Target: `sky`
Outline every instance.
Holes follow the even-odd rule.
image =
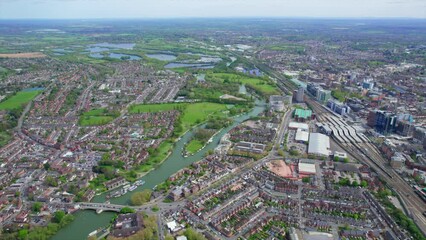
[[[172,18],[213,17],[302,17],[325,18],[426,18],[426,0],[0,0],[0,19],[30,19],[34,18],[51,19],[81,19],[104,18]]]

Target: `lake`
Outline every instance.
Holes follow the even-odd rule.
[[[172,61],[176,59],[177,57],[175,55],[169,54],[146,54],[147,57],[155,59],[162,61]]]
[[[192,68],[209,69],[214,68],[214,65],[203,63],[170,63],[164,66],[166,69],[181,68]]]
[[[122,57],[128,57],[128,59],[123,59],[126,60],[140,60],[141,58],[141,57],[134,55],[125,54],[115,53],[109,53],[108,57],[116,59],[122,59]],[[104,55],[100,53],[92,53],[91,52],[90,57],[97,58],[104,58]]]

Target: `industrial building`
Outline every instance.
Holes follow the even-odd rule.
[[[298,165],[299,174],[308,175],[312,175],[316,174],[316,167],[315,163],[311,162],[308,160],[300,160],[299,164]]]
[[[309,139],[308,154],[312,154],[322,156],[328,156],[331,154],[330,147],[330,140],[328,136],[320,133],[311,133],[309,137]]]
[[[296,121],[300,122],[304,122],[307,121],[312,120],[312,110],[306,109],[295,109],[293,117],[294,117]]]
[[[303,129],[298,129],[296,132],[295,137],[295,141],[298,142],[305,143],[309,141],[309,131],[301,130]]]
[[[300,129],[304,131],[309,131],[309,125],[304,123],[294,122],[290,122],[289,125],[289,129],[293,130],[297,130]]]

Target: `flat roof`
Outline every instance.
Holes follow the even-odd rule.
[[[295,116],[299,117],[300,118],[310,118],[312,115],[312,110],[308,109],[296,109],[295,112]]]
[[[299,172],[307,173],[311,174],[315,174],[316,172],[316,168],[315,164],[311,163],[309,163],[299,162],[298,166],[299,168]]]
[[[308,153],[311,154],[315,154],[329,156],[330,154],[330,140],[328,136],[323,134],[317,133],[311,133],[309,139]]]
[[[304,130],[309,131],[309,125],[305,123],[294,122],[290,122],[289,124],[289,128],[293,128],[300,129]]]
[[[308,142],[309,140],[309,133],[308,131],[304,131],[300,129],[298,129],[295,136],[295,140],[297,141],[301,141]]]

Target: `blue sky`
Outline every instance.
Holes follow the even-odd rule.
[[[360,18],[366,17],[381,18],[426,18],[426,0],[0,0],[0,18],[4,19],[15,18],[52,18],[56,19],[95,18],[171,18],[194,17],[305,17]]]

